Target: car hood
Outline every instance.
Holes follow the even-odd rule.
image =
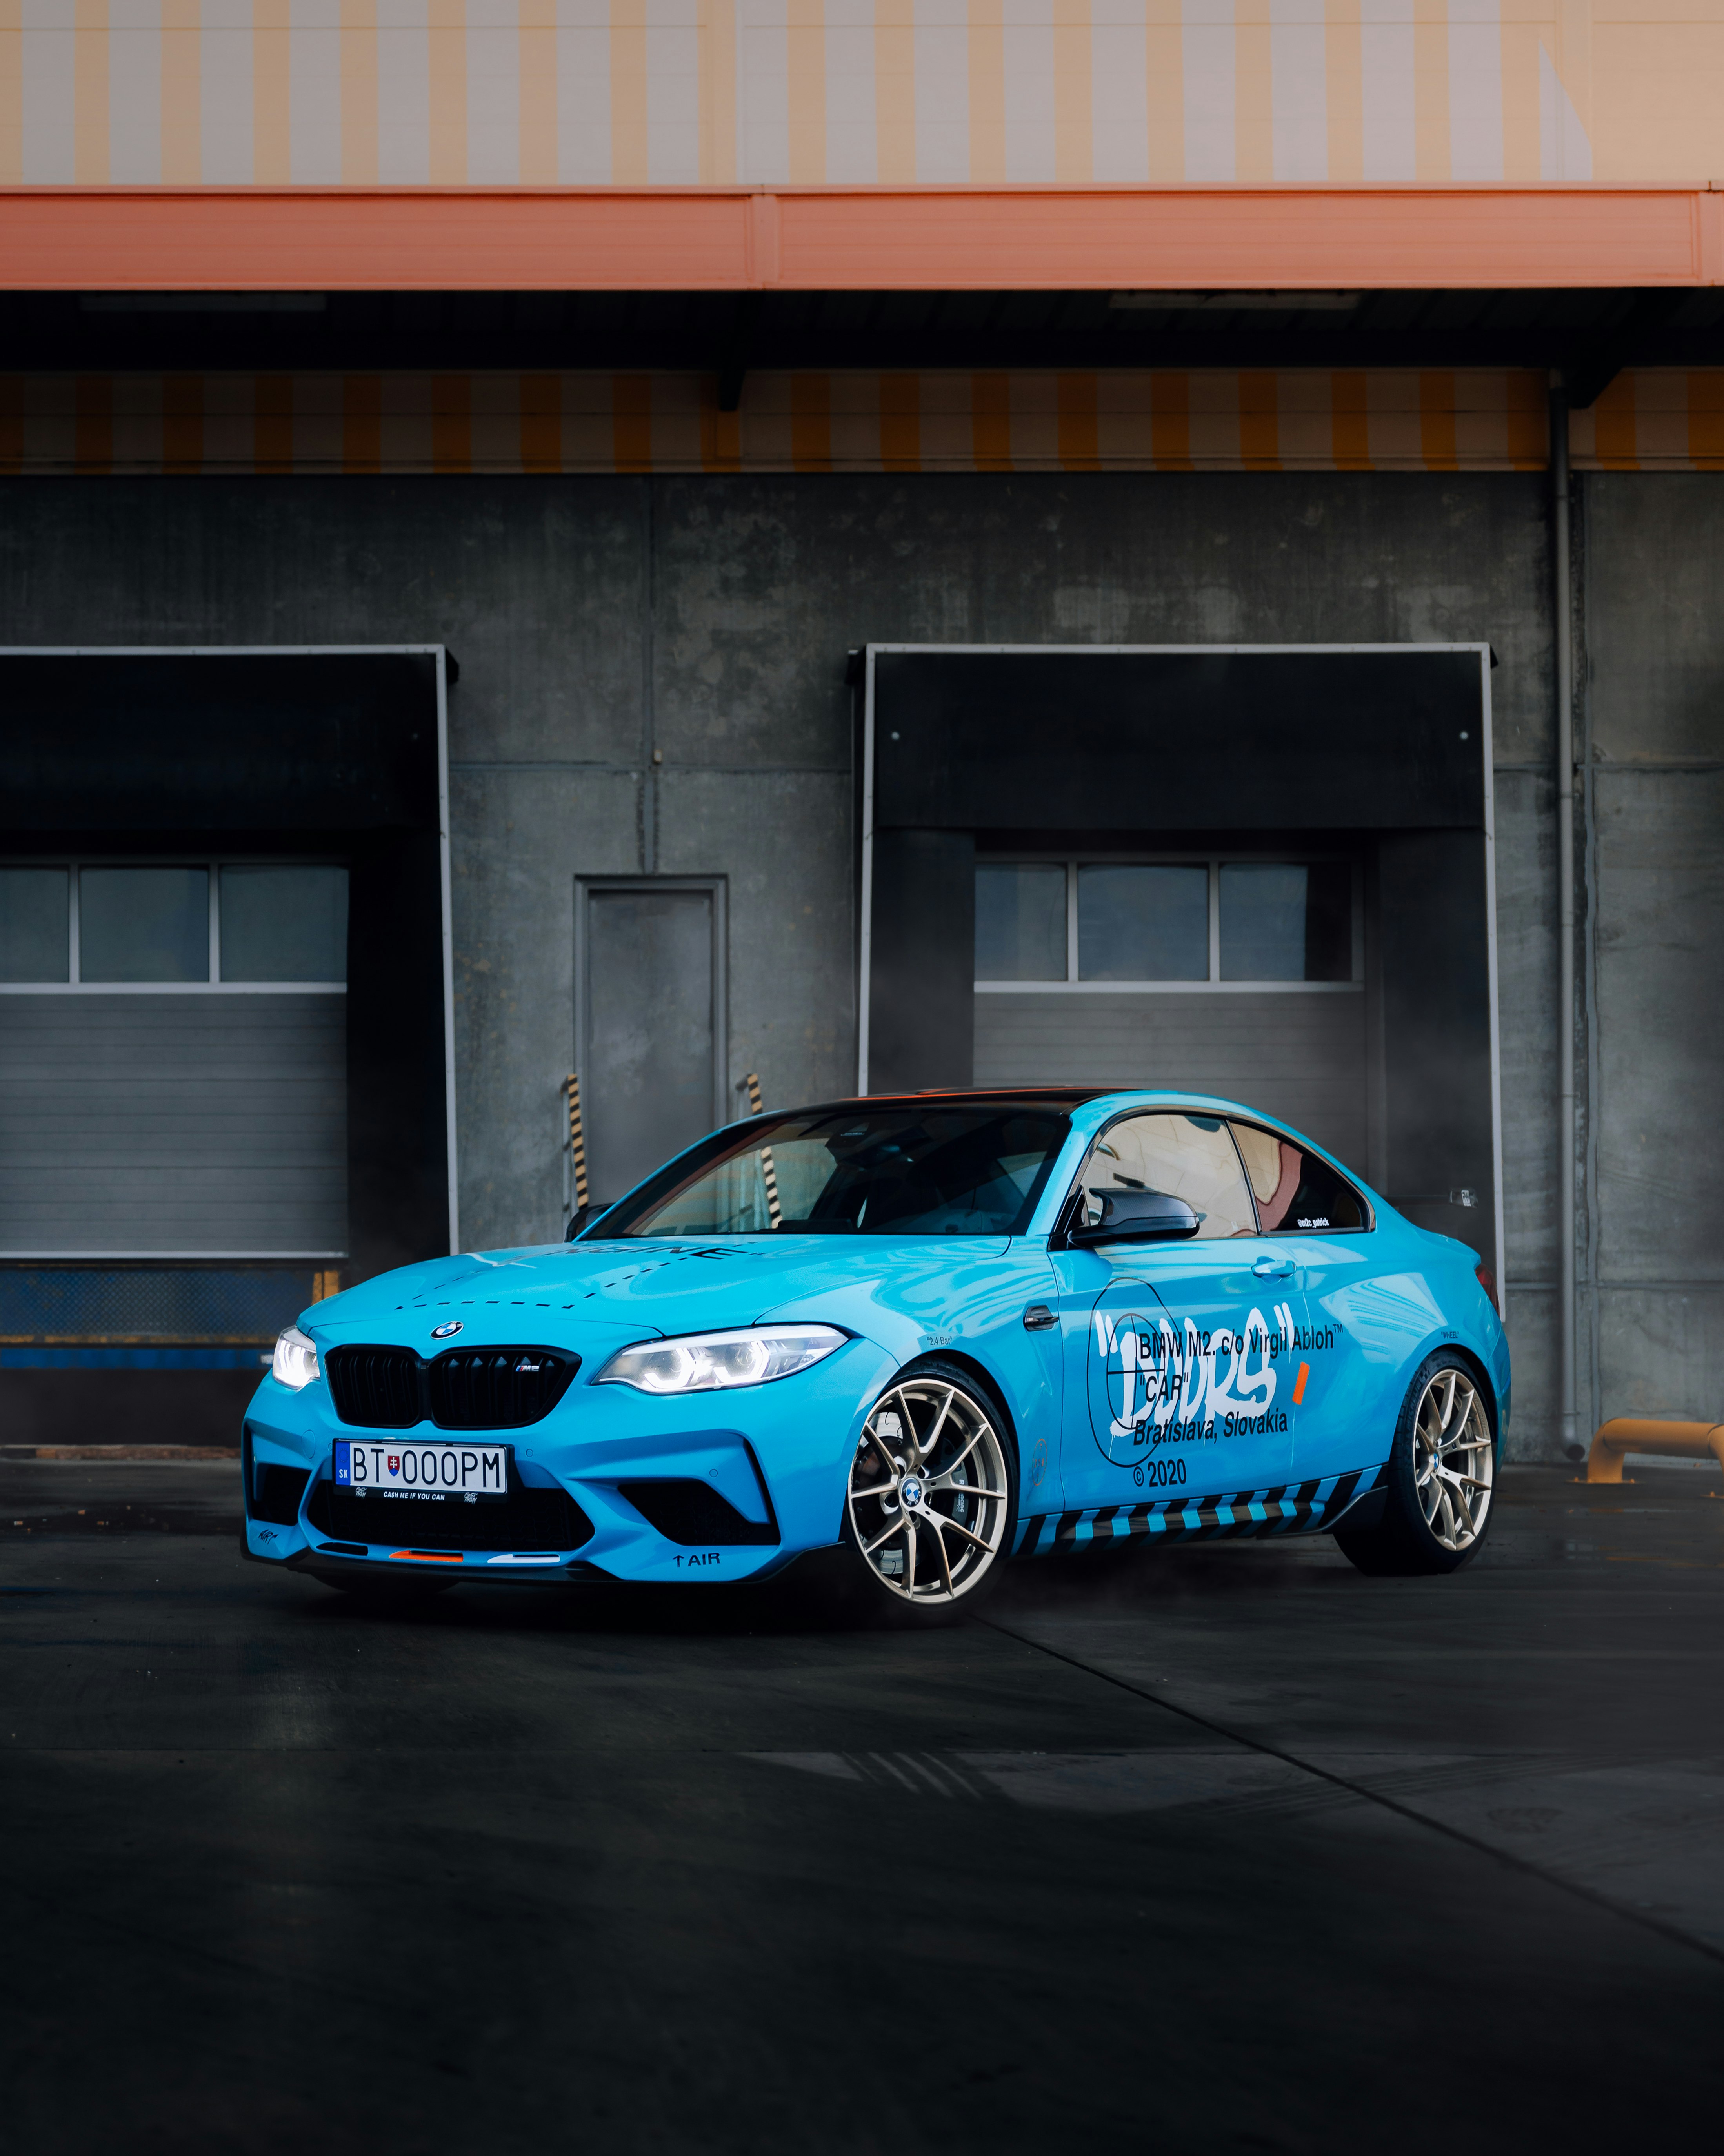
[[[593,1332],[636,1338],[752,1324],[779,1312],[814,1317],[824,1298],[832,1300],[834,1317],[883,1298],[900,1310],[930,1309],[950,1297],[957,1276],[997,1258],[1010,1246],[1006,1238],[887,1238],[780,1235],[706,1240],[675,1239],[584,1242],[438,1260],[379,1276],[310,1309],[300,1322],[333,1342],[367,1335],[421,1342],[428,1327],[459,1320],[464,1344]]]

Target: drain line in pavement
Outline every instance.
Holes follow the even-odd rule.
[[[972,1620],[1000,1635],[1245,1749],[1271,1758],[1609,1914],[1629,1922],[1716,1963],[1724,1964],[1724,1951],[1648,1912],[1634,1908],[1367,1786],[1265,1741],[1236,1731],[1194,1710],[986,1616]]]

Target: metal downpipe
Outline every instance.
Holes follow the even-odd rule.
[[[1557,692],[1556,736],[1559,958],[1557,1011],[1559,1062],[1558,1168],[1559,1222],[1559,1404],[1561,1442],[1566,1458],[1582,1456],[1576,1426],[1576,1293],[1575,1195],[1576,1110],[1574,1029],[1575,965],[1573,825],[1573,652],[1571,554],[1568,405],[1564,389],[1554,386],[1550,398],[1553,583],[1552,598]]]

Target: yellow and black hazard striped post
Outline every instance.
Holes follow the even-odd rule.
[[[572,1179],[572,1212],[578,1213],[587,1204],[588,1192],[578,1074],[571,1072],[564,1083],[567,1099],[568,1136]]]
[[[780,1226],[782,1214],[772,1152],[770,1146],[762,1149],[760,1156],[770,1222],[775,1230]],[[757,1073],[749,1072],[745,1080],[752,1116],[759,1116],[762,1111],[762,1095]]]

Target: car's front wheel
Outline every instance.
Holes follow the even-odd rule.
[[[870,1410],[851,1463],[846,1496],[845,1538],[875,1599],[906,1615],[936,1617],[973,1603],[993,1582],[1008,1552],[1016,1510],[1017,1461],[1006,1414],[985,1385],[962,1365],[936,1359],[913,1366],[894,1380]]]
[[[1359,1570],[1375,1575],[1442,1574],[1457,1570],[1475,1554],[1488,1529],[1494,1491],[1495,1435],[1487,1399],[1474,1373],[1455,1358],[1439,1352],[1424,1363],[1408,1389],[1384,1474],[1384,1502],[1379,1523],[1367,1529],[1338,1527],[1334,1539]]]

